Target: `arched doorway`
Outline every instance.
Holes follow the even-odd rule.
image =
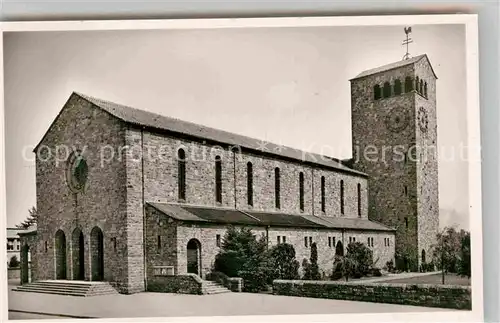
[[[201,274],[201,246],[200,242],[196,239],[190,239],[187,245],[187,272],[199,275]]]
[[[425,264],[426,262],[426,253],[424,249],[422,249],[421,254],[421,260],[422,264]]]
[[[21,284],[31,283],[31,275],[30,271],[31,267],[30,263],[31,261],[31,254],[30,249],[28,245],[24,245],[21,250],[20,258],[21,266]]]
[[[344,250],[343,245],[341,241],[338,241],[336,245],[335,251],[335,255],[338,256],[344,256]]]
[[[58,230],[55,235],[55,246],[56,268],[56,279],[67,279],[66,252],[66,239],[65,234],[62,230]]]
[[[73,276],[73,280],[84,280],[85,276],[84,267],[84,261],[85,257],[84,248],[84,236],[80,228],[76,228],[72,234],[72,256]]]
[[[92,272],[92,281],[102,281],[104,278],[104,240],[102,230],[97,226],[92,229],[90,238],[91,242],[91,250],[92,260],[91,264]]]

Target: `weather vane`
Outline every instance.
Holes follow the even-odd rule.
[[[406,27],[405,26],[404,31],[406,35],[406,39],[402,42],[402,45],[406,45],[406,53],[403,57],[403,60],[406,60],[410,58],[409,48],[409,44],[413,42],[413,41],[410,37],[409,39],[409,35],[412,31],[411,27]]]

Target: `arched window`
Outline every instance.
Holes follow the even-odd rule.
[[[344,182],[342,179],[340,182],[340,210],[342,215],[344,215]]]
[[[183,149],[179,149],[178,152],[178,199],[181,200],[185,200],[186,198],[186,159],[185,152]]]
[[[381,89],[379,85],[377,83],[374,87],[374,98],[375,100],[379,100],[381,97]]]
[[[394,94],[396,95],[400,95],[402,92],[402,85],[400,80],[398,79],[396,79],[394,83]]]
[[[420,93],[425,96],[424,86],[424,82],[421,78],[420,83]]]
[[[389,82],[385,82],[383,86],[383,97],[386,98],[390,97],[391,95],[391,86]]]
[[[359,182],[357,185],[357,200],[358,212],[358,216],[361,217],[361,185]]]
[[[222,166],[221,157],[216,155],[215,160],[215,190],[216,202],[221,203],[222,203]]]
[[[300,211],[304,211],[304,176],[303,172],[300,172],[299,177],[299,201]]]
[[[408,93],[412,91],[413,89],[413,81],[411,77],[409,76],[408,75],[405,79],[405,85],[404,87],[405,93]]]
[[[424,84],[424,95],[427,99],[427,94],[428,96],[427,91],[427,86],[428,88],[427,83],[426,81]]]
[[[427,263],[426,262],[426,253],[424,249],[422,249],[421,254],[422,265],[423,264]]]
[[[420,80],[418,76],[417,76],[415,80],[415,90],[419,93],[421,92],[420,89],[421,91],[420,86]]]
[[[326,207],[325,204],[325,178],[323,175],[321,178],[321,208],[322,212],[325,212]]]
[[[277,166],[275,169],[275,207],[278,209],[280,209],[280,170]]]
[[[247,204],[251,206],[253,206],[253,166],[251,162],[248,162],[247,165]]]

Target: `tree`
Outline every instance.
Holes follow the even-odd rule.
[[[16,228],[21,229],[27,229],[36,224],[38,221],[39,214],[38,213],[36,207],[32,207],[32,208],[28,210],[29,214],[27,218],[21,223],[17,225],[16,224]]]
[[[461,235],[461,247],[459,260],[458,265],[458,273],[462,276],[467,276],[469,279],[471,276],[471,264],[470,241],[470,232],[467,232],[462,230]]]
[[[299,262],[295,258],[296,253],[294,247],[290,244],[284,243],[274,246],[270,251],[270,256],[272,264],[272,268],[274,269],[274,279],[284,279],[291,280],[299,278],[298,270],[299,266]]]
[[[238,230],[233,227],[229,227],[224,237],[219,254],[216,255],[214,266],[214,271],[221,272],[230,277],[241,277],[244,281],[244,289],[247,291],[259,291],[265,288],[272,281],[273,273],[271,267],[271,263],[267,251],[267,242],[265,237],[257,238],[249,228],[242,228]]]
[[[436,239],[437,243],[433,247],[433,259],[437,266],[441,269],[442,273],[442,284],[445,284],[445,275],[449,272],[454,273],[458,272],[457,271],[459,256],[461,249],[461,243],[462,237],[465,233],[464,229],[459,232],[453,227],[445,227],[442,231],[438,233]]]
[[[320,280],[321,278],[320,271],[319,273],[318,259],[317,244],[314,242],[311,246],[310,266],[310,271],[311,279],[314,280]]]
[[[15,255],[11,257],[10,260],[9,265],[8,263],[10,269],[11,268],[15,268],[19,267],[20,264],[19,260],[18,260],[16,255]]]

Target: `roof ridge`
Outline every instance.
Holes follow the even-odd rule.
[[[395,61],[391,63],[385,64],[377,67],[364,70],[358,74],[354,77],[350,79],[350,81],[368,76],[397,68],[408,65],[413,64],[421,60],[422,58],[427,57],[428,60],[427,54],[421,54],[416,56],[415,56],[408,59],[399,61]],[[434,76],[435,74],[433,70]],[[429,63],[430,65],[430,60]]]

